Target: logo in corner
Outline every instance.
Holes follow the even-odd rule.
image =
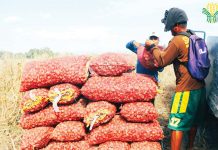
[[[218,22],[218,3],[208,3],[205,9],[204,7],[202,10],[202,13],[206,15],[207,17],[207,22],[211,23],[215,23]]]

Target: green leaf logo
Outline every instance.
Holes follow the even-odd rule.
[[[204,8],[202,9],[202,13],[206,15],[207,17],[207,22],[212,23],[216,23],[218,20],[218,4],[214,3],[208,3],[206,8]]]

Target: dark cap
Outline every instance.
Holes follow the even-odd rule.
[[[184,10],[177,8],[172,8],[170,9],[165,11],[165,14],[164,18],[160,21],[165,24],[165,28],[164,30],[165,32],[169,31],[173,28],[175,24],[182,24],[187,23],[188,19],[188,18]]]

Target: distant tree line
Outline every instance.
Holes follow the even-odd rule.
[[[39,49],[35,48],[34,49],[30,49],[28,52],[22,53],[15,53],[7,51],[2,50],[1,52],[0,50],[0,58],[25,58],[29,59],[40,58],[51,58],[61,54],[57,53],[56,53],[49,48],[43,48]],[[71,55],[71,53],[67,53],[70,55]]]

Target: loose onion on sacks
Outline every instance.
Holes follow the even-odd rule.
[[[82,94],[87,98],[94,101],[99,101],[120,102],[126,102],[145,101],[149,101],[155,97],[157,93],[157,87],[155,82],[151,79],[150,78],[135,74],[136,75],[128,75],[116,77],[95,77],[89,78],[89,79],[84,85],[81,90]]]
[[[50,140],[50,136],[53,130],[53,128],[51,127],[39,127],[35,128],[27,130],[24,131],[21,141],[21,150],[30,150],[42,148],[46,146]]]
[[[105,53],[103,54],[91,59],[90,64],[90,69],[91,73],[93,72],[101,76],[116,76],[121,75],[121,74],[134,69],[134,65],[126,59],[129,58],[131,58],[127,56],[127,55],[119,53]]]
[[[122,106],[120,113],[120,115],[126,119],[127,121],[134,122],[149,122],[154,120],[157,119],[158,115],[158,114],[153,104],[149,102],[134,102],[132,103],[127,103]]]
[[[28,113],[35,112],[40,110],[45,107],[48,103],[49,102],[48,95],[48,89],[42,88],[38,88],[40,89],[33,89],[29,91],[24,92],[20,105],[20,106],[23,111],[23,112]]]
[[[83,123],[78,121],[66,121],[61,123],[60,123],[57,125],[52,133],[51,138],[52,139],[56,141],[78,141],[82,139],[83,139],[86,134],[85,132],[85,128]]]
[[[100,101],[98,102],[92,102],[87,105],[84,120],[83,122],[85,123],[87,127],[90,127],[90,130],[94,127],[100,126],[99,125],[107,122],[112,119],[115,115],[116,111],[116,107],[112,104],[108,102],[104,101]]]
[[[88,62],[90,58],[86,56],[67,56],[69,57],[52,58],[54,59],[44,60],[40,60],[30,61],[25,64],[22,75],[20,91],[23,92],[32,89],[44,87],[49,87],[57,84],[64,83],[69,83],[73,84],[80,85],[85,83],[88,77]]]

